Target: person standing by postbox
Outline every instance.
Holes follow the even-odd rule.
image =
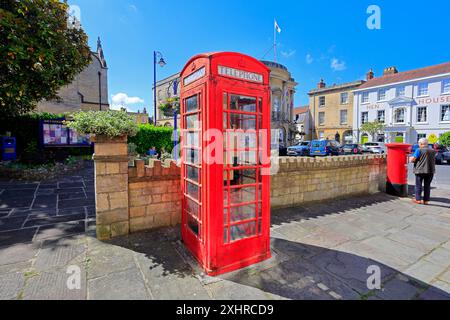
[[[436,169],[435,170],[436,153],[433,149],[429,148],[429,143],[427,139],[424,138],[419,140],[419,147],[414,154],[410,159],[410,163],[414,163],[414,173],[416,177],[415,198],[414,203],[428,205],[430,200],[431,194],[431,184],[433,180]],[[422,190],[424,194],[422,199]]]

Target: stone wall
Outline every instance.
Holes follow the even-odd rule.
[[[135,167],[128,167],[126,138],[109,139],[97,137],[95,147],[95,174],[97,221],[97,237],[103,240],[135,232],[176,225],[181,222],[181,184],[180,169],[172,160],[165,163],[153,161],[147,166],[143,160],[135,160]],[[386,183],[386,156],[344,156],[328,158],[279,158],[279,171],[271,177],[271,209],[300,206],[307,203],[368,194],[384,191]]]
[[[318,158],[280,158],[279,163],[279,172],[271,177],[271,205],[272,209],[291,207],[299,206],[306,203],[362,195],[372,194],[381,191],[385,191],[386,183],[386,156],[361,155],[363,156],[349,156]]]
[[[168,226],[174,226],[181,223],[181,184],[180,169],[174,161],[169,161],[163,164],[159,161],[152,161],[149,166],[145,166],[143,160],[135,160],[135,167],[129,168],[129,210],[130,232],[134,232]]]

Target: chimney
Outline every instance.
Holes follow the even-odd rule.
[[[366,75],[366,80],[368,81],[374,78],[374,73],[372,69],[370,69],[368,73]]]
[[[398,72],[397,68],[394,65],[393,67],[389,67],[384,70],[383,75],[383,76],[388,75],[397,74]]]
[[[322,78],[321,80],[318,84],[318,89],[321,89],[326,87],[326,84]]]

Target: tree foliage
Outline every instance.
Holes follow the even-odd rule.
[[[376,134],[385,130],[386,126],[385,124],[378,121],[373,121],[375,122],[368,122],[362,125],[361,127],[361,131],[366,133],[370,135],[371,135],[372,139]]]
[[[442,134],[442,135],[439,140],[439,143],[442,145],[446,146],[450,146],[450,132],[449,132]]]
[[[57,92],[61,87],[70,83],[91,61],[90,51],[87,41],[87,36],[81,28],[73,28],[68,24],[68,3],[57,0],[1,0],[0,5],[0,117],[12,116],[26,113],[34,109],[38,102],[44,99],[57,99]]]

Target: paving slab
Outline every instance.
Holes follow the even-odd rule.
[[[108,274],[102,277],[88,280],[88,298],[92,300],[148,300],[152,298],[151,294],[146,287],[139,269],[135,265],[131,265],[128,269]]]
[[[0,300],[14,300],[18,299],[20,291],[21,291],[24,285],[25,281],[23,274],[15,272],[15,273],[0,274]]]
[[[21,295],[22,299],[29,300],[85,300],[87,291],[86,288],[85,270],[81,269],[80,276],[80,289],[68,287],[68,283],[69,277],[73,274],[69,274],[63,270],[55,270],[44,272],[29,271],[26,275],[26,281],[24,289]]]

